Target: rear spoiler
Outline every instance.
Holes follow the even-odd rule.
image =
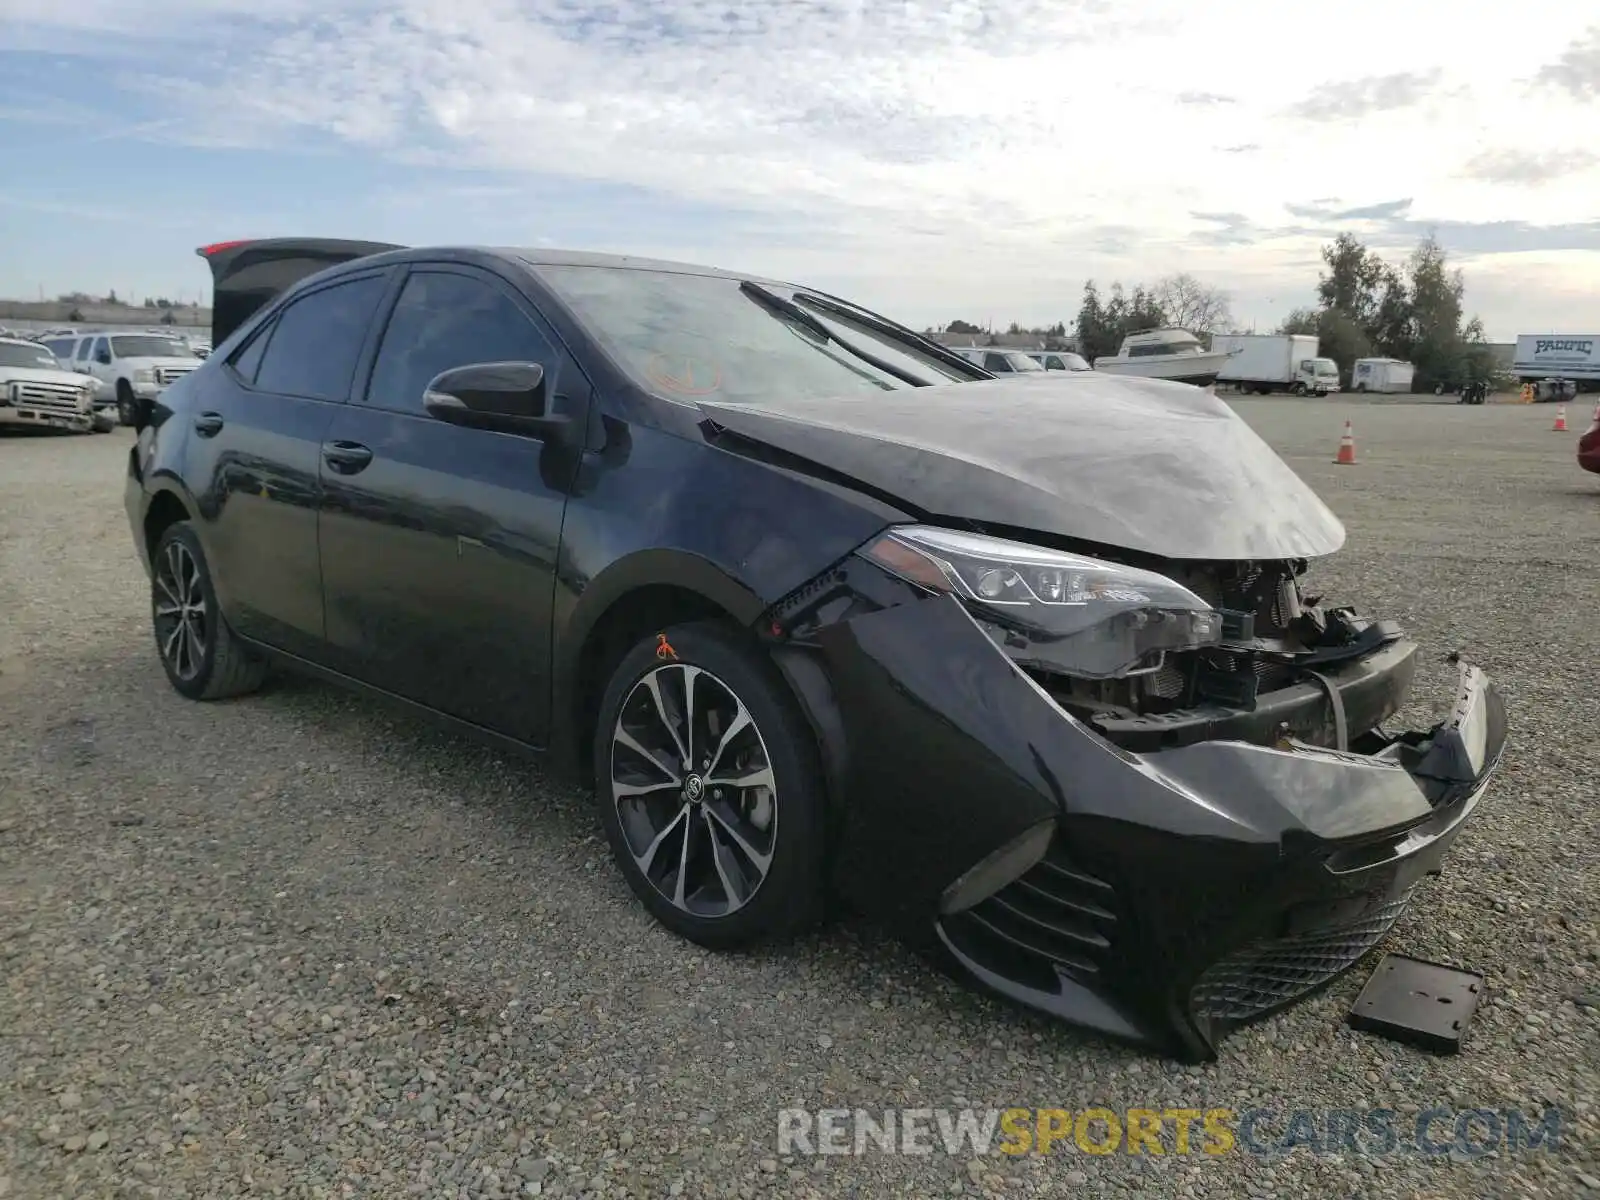
[[[406,248],[393,244],[332,239],[278,238],[221,242],[197,248],[197,254],[206,259],[213,276],[213,303],[212,346],[217,348],[259,309],[303,279],[335,265],[371,255]]]

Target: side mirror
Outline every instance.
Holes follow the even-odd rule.
[[[543,365],[530,362],[496,362],[465,365],[442,372],[429,383],[423,397],[426,410],[435,418],[459,425],[510,433],[543,436],[566,426],[569,417],[548,413]]]

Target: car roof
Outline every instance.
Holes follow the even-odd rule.
[[[524,247],[469,244],[441,244],[428,246],[403,247],[354,258],[329,269],[340,273],[382,265],[440,257],[488,255],[536,269],[548,266],[586,266],[674,273],[756,282],[786,287],[803,287],[792,281],[780,280],[749,271],[740,271],[703,264],[631,255],[566,250],[547,247]],[[806,286],[806,290],[826,295],[821,289]]]

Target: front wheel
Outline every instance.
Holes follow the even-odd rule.
[[[204,552],[192,525],[180,520],[163,531],[151,553],[152,618],[157,649],[171,686],[182,695],[193,700],[213,700],[249,693],[261,685],[266,666],[239,642],[222,617]]]
[[[770,659],[733,629],[710,622],[673,627],[640,642],[618,664],[601,703],[593,750],[597,794],[602,822],[615,859],[636,896],[669,930],[701,945],[721,950],[791,936],[815,922],[822,909],[825,790],[812,734]]]
[[[117,407],[121,424],[125,426],[133,426],[136,422],[136,402],[131,386],[126,379],[117,381],[116,388]]]

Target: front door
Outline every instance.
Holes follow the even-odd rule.
[[[203,482],[201,532],[224,614],[240,634],[315,661],[325,661],[323,592],[317,540],[322,442],[336,411],[344,407],[371,326],[394,272],[378,271],[342,280],[299,296],[234,351],[183,418],[194,422],[189,448],[192,473]]]
[[[460,427],[431,417],[422,404],[427,384],[443,370],[479,362],[532,361],[543,365],[554,411],[568,411],[582,429],[588,385],[531,304],[507,281],[483,269],[441,264],[413,267],[396,300],[363,393],[337,414],[324,439],[320,533],[328,638],[340,670],[362,681],[528,743],[542,744],[547,732],[552,599],[571,459],[563,449],[530,437]]]

